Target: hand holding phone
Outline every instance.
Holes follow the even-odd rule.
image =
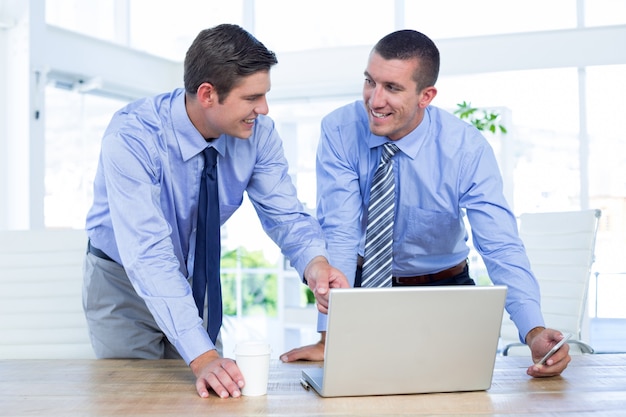
[[[554,346],[552,348],[538,363],[540,365],[544,365],[549,358],[568,340],[571,338],[572,334],[568,333],[566,334],[565,334],[561,341],[560,341]]]

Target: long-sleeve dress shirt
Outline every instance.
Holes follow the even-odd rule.
[[[482,257],[493,283],[508,286],[506,309],[517,326],[522,339],[534,327],[544,325],[540,304],[539,288],[518,234],[516,220],[504,198],[502,179],[492,148],[477,129],[447,112],[429,105],[421,123],[410,134],[394,142],[401,150],[392,158],[396,185],[396,200],[393,236],[392,275],[401,277],[436,273],[458,264],[468,257],[468,233],[465,227],[464,216],[468,218],[475,247]],[[363,255],[370,187],[376,169],[380,161],[382,145],[390,139],[371,134],[363,101],[357,101],[333,111],[323,119],[317,157],[318,218],[325,234],[331,263],[350,279],[354,278],[358,254]],[[325,316],[320,315],[318,330],[325,330]]]
[[[94,183],[94,202],[87,216],[86,229],[93,244],[123,266],[136,291],[144,300],[159,326],[187,362],[214,347],[198,315],[188,280],[193,271],[199,186],[203,164],[202,150],[207,147],[207,142],[193,125],[186,112],[184,90],[178,89],[172,92],[134,102],[117,112],[113,117],[104,135],[99,163]],[[260,115],[256,121],[252,136],[248,140],[223,135],[209,143],[218,151],[217,168],[221,225],[242,205],[244,191],[255,208],[265,231],[278,245],[297,271],[302,275],[307,264],[316,256],[328,256],[318,221],[304,211],[288,173],[288,166],[280,138],[271,119]]]

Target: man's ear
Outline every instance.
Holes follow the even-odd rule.
[[[198,87],[196,97],[201,106],[206,107],[210,107],[219,101],[218,100],[217,92],[215,88],[211,83],[205,82]]]
[[[437,90],[435,86],[430,86],[425,88],[419,93],[420,95],[419,106],[421,108],[425,108],[430,104],[437,94]]]

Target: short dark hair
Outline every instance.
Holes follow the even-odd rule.
[[[418,91],[424,88],[435,85],[438,77],[440,62],[440,57],[438,49],[432,40],[425,35],[417,31],[406,29],[393,32],[385,36],[374,46],[373,50],[383,58],[387,60],[395,59],[400,60],[405,60],[418,59],[418,66],[413,76],[414,81],[417,83]]]
[[[257,39],[241,27],[231,24],[222,24],[212,28],[203,30],[199,33],[187,51],[184,63],[184,85],[187,93],[195,95],[200,85],[206,82],[211,83],[217,91],[222,102],[239,81],[243,77],[262,71],[267,71],[278,62],[274,52],[270,51]]]

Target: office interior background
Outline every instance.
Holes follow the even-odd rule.
[[[187,48],[200,30],[222,23],[239,23],[278,55],[279,64],[272,71],[272,89],[268,96],[270,113],[280,132],[300,199],[311,212],[315,210],[315,154],[321,117],[336,107],[360,98],[364,70],[370,49],[379,38],[396,29],[413,28],[430,36],[440,48],[442,64],[435,105],[453,111],[460,102],[499,113],[507,134],[485,134],[496,151],[504,179],[506,196],[515,213],[577,210],[598,207],[602,212],[596,247],[590,313],[598,317],[626,318],[623,298],[626,293],[626,137],[622,123],[626,109],[626,0],[318,0],[314,1],[274,0],[97,0],[0,0],[0,230],[82,229],[91,198],[101,136],[113,112],[134,99],[182,87],[182,62]],[[263,233],[252,207],[247,202],[223,228],[223,252],[244,250],[262,253],[264,260],[285,272],[279,250]],[[279,315],[284,314],[285,300],[278,302]]]

